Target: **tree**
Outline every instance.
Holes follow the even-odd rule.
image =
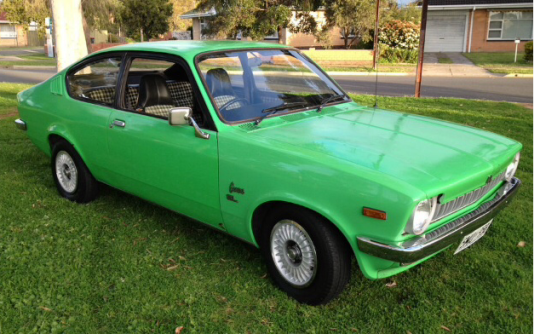
[[[81,0],[51,0],[51,6],[53,15],[56,53],[57,55],[57,69],[60,71],[72,63],[88,54],[83,27],[83,20]]]
[[[204,32],[218,37],[235,38],[240,31],[243,37],[250,37],[255,40],[260,40],[269,35],[288,25],[292,13],[292,9],[307,12],[322,2],[319,0],[232,0],[227,1],[217,0],[202,0],[197,8],[198,10],[207,11],[214,7],[216,15],[208,19],[209,23],[209,29]]]
[[[124,0],[124,6],[120,13],[123,26],[126,30],[129,37],[135,38],[140,37],[140,41],[144,41],[144,38],[148,39],[157,37],[160,34],[167,32],[169,28],[169,20],[173,13],[173,5],[167,0]]]
[[[193,0],[170,0],[173,5],[173,15],[170,21],[170,30],[175,31],[186,31],[191,24],[191,20],[183,19],[180,18],[181,15],[191,10],[195,9],[197,5],[197,1]]]
[[[374,28],[375,18],[375,0],[337,0],[327,2],[326,9],[326,16],[327,22],[323,30],[329,31],[332,27],[338,27],[344,40],[344,45],[348,50],[357,40],[361,40],[367,42],[372,40],[371,32]],[[383,6],[383,0],[381,0],[381,6]]]
[[[4,0],[2,3],[2,10],[6,12],[7,19],[12,22],[23,25],[23,26],[27,31],[29,26],[32,22],[38,23],[38,31],[41,35],[45,35],[45,18],[50,16],[50,1],[44,0]]]

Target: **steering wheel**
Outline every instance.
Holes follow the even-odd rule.
[[[237,97],[227,102],[222,106],[221,105],[220,110],[225,110],[229,107],[235,103],[241,103],[248,106],[249,102],[247,99],[239,97]]]

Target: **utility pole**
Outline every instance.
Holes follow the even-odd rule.
[[[376,64],[378,51],[378,42],[379,14],[380,0],[377,0],[376,5],[376,21],[374,35],[373,54],[373,64],[372,68],[374,69],[376,68]]]
[[[419,99],[421,92],[421,87],[423,67],[424,57],[424,49],[426,28],[427,20],[428,0],[422,0],[422,13],[421,28],[419,45],[418,54],[418,62],[416,75],[415,88],[415,97]]]
[[[81,58],[87,55],[88,51],[83,26],[81,0],[51,0],[51,4],[53,16],[54,28],[53,30],[55,38],[55,48],[57,56],[57,70],[60,71]]]

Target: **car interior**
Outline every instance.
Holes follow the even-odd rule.
[[[161,60],[152,60],[137,58],[132,61],[128,74],[124,98],[124,109],[161,118],[167,119],[169,109],[176,107],[190,107],[192,111],[192,116],[199,126],[204,128],[207,123],[200,107],[195,98],[192,86],[186,73],[182,66],[175,63]],[[69,87],[71,94],[83,99],[87,99],[108,105],[113,105],[116,94],[116,83],[118,75],[118,67],[104,65],[110,65],[110,60],[99,63],[94,63],[72,74],[68,75]]]

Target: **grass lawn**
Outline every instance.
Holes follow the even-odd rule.
[[[379,63],[378,68],[378,72],[391,73],[410,73],[416,71],[416,64],[383,64]],[[326,71],[347,72],[374,72],[371,63],[370,65],[360,66],[350,66],[352,67],[343,66],[321,65],[321,68]]]
[[[2,60],[2,57],[0,57],[0,67],[24,66],[56,66],[56,59],[47,57],[45,54],[40,53],[38,54],[30,54],[28,55],[16,56],[24,60],[15,60],[17,61],[9,60]]]
[[[444,57],[440,57],[442,58],[438,58],[438,63],[445,64],[453,64],[453,63],[452,59]]]
[[[54,186],[48,158],[31,143],[24,132],[15,129],[13,112],[16,104],[15,93],[26,86],[1,84],[0,90],[0,142],[0,333],[69,332],[173,333],[176,327],[185,326],[183,333],[251,332],[338,333],[446,333],[445,327],[455,333],[531,333],[533,321],[532,168],[533,111],[515,104],[447,99],[379,98],[380,107],[435,117],[486,129],[521,141],[524,145],[518,176],[523,180],[523,187],[511,206],[501,213],[485,237],[470,249],[456,256],[446,252],[407,272],[390,279],[371,281],[364,278],[356,265],[353,270],[351,282],[340,298],[325,306],[315,307],[300,305],[275,287],[269,279],[259,252],[240,241],[185,219],[169,211],[108,187],[102,187],[101,195],[95,202],[85,205],[74,204],[59,197]],[[358,102],[368,105],[373,103],[372,96],[353,96]],[[398,284],[393,289],[385,285],[394,281]],[[521,240],[526,242],[525,248],[516,247]]]
[[[463,53],[463,55],[477,65],[486,69],[493,73],[508,74],[533,74],[533,63],[524,61],[523,58],[524,53],[518,53],[517,62],[514,63],[514,52],[502,52],[494,53],[484,52],[486,53],[479,52],[474,53]]]
[[[4,46],[0,46],[0,51],[8,51],[25,50],[29,50],[44,51],[43,46],[24,46],[16,47]]]

